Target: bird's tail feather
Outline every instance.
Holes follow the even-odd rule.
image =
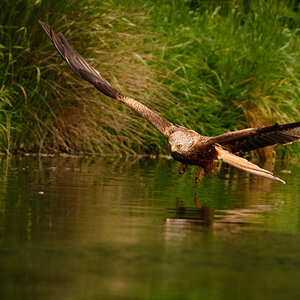
[[[261,168],[245,159],[236,155],[235,155],[224,149],[221,146],[215,145],[215,148],[217,152],[217,158],[223,161],[224,162],[249,173],[279,182],[285,184],[285,182],[279,178],[274,176],[271,172]]]

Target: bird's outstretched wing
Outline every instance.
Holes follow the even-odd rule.
[[[216,145],[214,147],[217,153],[217,158],[223,161],[224,162],[251,174],[266,178],[283,183],[284,184],[286,183],[285,182],[279,178],[274,176],[271,172],[261,168],[245,159],[236,155],[235,155],[224,149],[220,146]]]
[[[233,153],[244,152],[261,148],[268,146],[279,144],[286,144],[294,142],[300,140],[300,122],[291,123],[282,125],[276,125],[267,127],[257,128],[251,128],[230,132],[211,138],[210,142],[219,144],[227,149]]]
[[[98,90],[104,94],[109,97],[117,100],[123,103],[147,120],[156,128],[167,137],[168,137],[170,133],[175,126],[174,125],[157,114],[144,105],[137,101],[123,95],[116,90],[101,76],[99,72],[89,65],[70,45],[61,32],[57,36],[49,25],[41,21],[39,21],[40,24],[45,31],[52,42],[62,57],[68,64],[73,71],[80,77],[86,80],[95,86]]]

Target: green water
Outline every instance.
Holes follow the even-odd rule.
[[[286,181],[286,185],[246,175],[242,172],[222,166],[220,172],[207,176],[195,186],[194,177],[198,168],[189,168],[184,176],[178,178],[176,174],[178,163],[169,159],[139,159],[117,160],[109,158],[76,158],[26,157],[9,159],[2,157],[0,161],[0,299],[273,299],[300,299],[300,164],[276,164],[274,173]],[[281,173],[284,168],[291,172]]]

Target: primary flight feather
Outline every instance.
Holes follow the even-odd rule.
[[[107,96],[125,104],[148,121],[167,138],[171,156],[181,164],[178,170],[178,174],[184,171],[187,165],[195,165],[199,166],[203,169],[197,173],[196,182],[200,179],[203,170],[207,173],[211,172],[215,160],[219,159],[231,165],[249,173],[283,183],[286,183],[277,177],[273,176],[272,173],[259,167],[243,158],[239,157],[237,154],[277,144],[285,144],[300,140],[300,122],[259,128],[251,128],[230,132],[213,137],[202,136],[196,132],[181,126],[174,125],[157,114],[141,103],[131,98],[125,96],[116,90],[102,77],[100,73],[88,64],[70,45],[64,36],[60,32],[57,36],[49,25],[41,21],[39,22],[62,57],[76,74],[92,84],[101,92]]]

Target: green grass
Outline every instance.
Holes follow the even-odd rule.
[[[54,1],[24,1],[13,2],[0,0],[2,7],[0,15],[1,19],[0,76],[0,152],[28,151],[39,152],[60,152],[157,153],[162,153],[166,151],[164,138],[152,127],[126,108],[101,95],[86,83],[76,77],[57,54],[36,21],[39,19],[47,22],[57,31],[62,31],[74,47],[95,66],[118,89],[124,93],[139,100],[160,113],[174,123],[186,126],[206,135],[212,135],[249,126],[257,126],[299,121],[300,101],[299,54],[299,9],[294,1],[251,1],[251,5],[244,1],[181,1],[119,1],[65,1],[62,7]],[[299,152],[299,145],[291,150]]]
[[[173,65],[173,72],[187,81],[169,83],[181,91],[184,96],[179,99],[190,108],[187,118],[195,123],[203,123],[204,130],[212,134],[222,129],[234,128],[257,122],[267,123],[280,122],[288,122],[299,118],[300,103],[299,98],[299,26],[299,16],[291,10],[292,5],[278,1],[254,1],[250,7],[229,5],[226,10],[219,6],[213,6],[203,11],[200,6],[193,11],[179,1],[171,6],[165,3],[165,9],[163,30],[169,41],[164,48],[163,59]],[[200,117],[195,118],[195,110]],[[154,22],[160,24],[159,19]],[[158,17],[158,13],[153,13]]]

